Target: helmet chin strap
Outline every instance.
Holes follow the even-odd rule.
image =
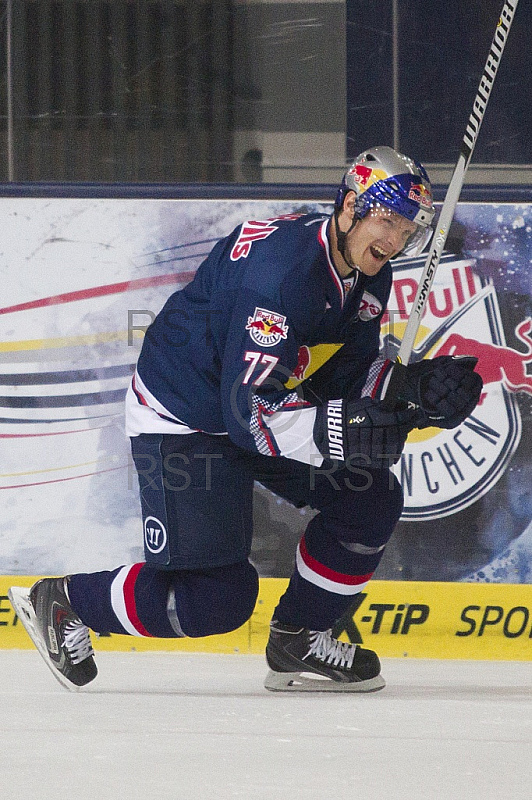
[[[357,265],[351,263],[347,256],[345,251],[346,247],[346,241],[348,236],[354,228],[359,219],[359,217],[355,214],[348,230],[344,232],[340,229],[339,222],[339,216],[341,209],[337,206],[336,206],[333,214],[335,226],[337,248],[348,267],[352,270],[358,270]]]

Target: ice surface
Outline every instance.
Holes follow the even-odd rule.
[[[78,800],[228,800],[329,800],[357,798],[368,800],[489,800],[494,797],[515,800],[532,797],[530,763],[532,752],[532,671],[529,663],[384,659],[383,670],[388,685],[382,692],[366,695],[307,695],[267,693],[261,686],[266,672],[262,656],[167,653],[98,653],[99,677],[81,693],[67,693],[54,679],[35,651],[0,651],[0,721],[1,730],[0,783],[2,800],[74,798]]]

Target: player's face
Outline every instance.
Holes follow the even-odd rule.
[[[357,266],[361,272],[369,276],[376,275],[387,261],[402,250],[410,237],[417,229],[416,224],[399,215],[385,208],[374,208],[363,219],[359,220],[347,238],[346,249],[350,263]]]

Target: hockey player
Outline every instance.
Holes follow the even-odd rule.
[[[423,166],[386,146],[362,152],[345,175],[331,216],[308,214],[245,222],[215,246],[188,286],[172,295],[147,332],[126,403],[126,421],[139,481],[144,527],[145,561],[108,571],[39,580],[29,592],[13,588],[10,595],[20,617],[56,677],[67,686],[84,685],[97,675],[89,631],[157,637],[201,637],[231,631],[248,621],[257,599],[258,575],[249,561],[252,533],[252,493],[255,480],[296,506],[317,509],[297,548],[294,571],[274,613],[266,656],[270,668],[265,685],[270,690],[372,691],[385,686],[375,652],[333,638],[332,628],[374,574],[403,508],[402,490],[390,467],[398,460],[409,432],[416,427],[455,427],[471,413],[479,399],[482,381],[474,370],[475,360],[448,356],[407,366],[406,380],[392,412],[381,404],[392,365],[379,354],[379,329],[392,284],[391,260],[399,253],[419,254],[430,237],[434,211],[430,184]],[[336,355],[297,388],[286,388],[291,376],[303,377],[313,345],[343,343]]]

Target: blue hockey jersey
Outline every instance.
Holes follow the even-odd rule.
[[[282,455],[315,464],[319,455],[311,437],[317,404],[324,399],[362,394],[370,365],[378,356],[380,321],[391,291],[391,269],[388,263],[372,279],[355,270],[349,279],[341,279],[330,256],[329,233],[331,218],[313,214],[294,214],[272,219],[247,221],[217,243],[188,286],[173,294],[147,330],[127,403],[127,426],[129,435],[162,431],[178,433],[198,430],[213,434],[227,434],[238,446],[270,455]],[[298,390],[285,388],[292,375],[302,377],[309,348],[322,343],[342,343],[346,346]]]

